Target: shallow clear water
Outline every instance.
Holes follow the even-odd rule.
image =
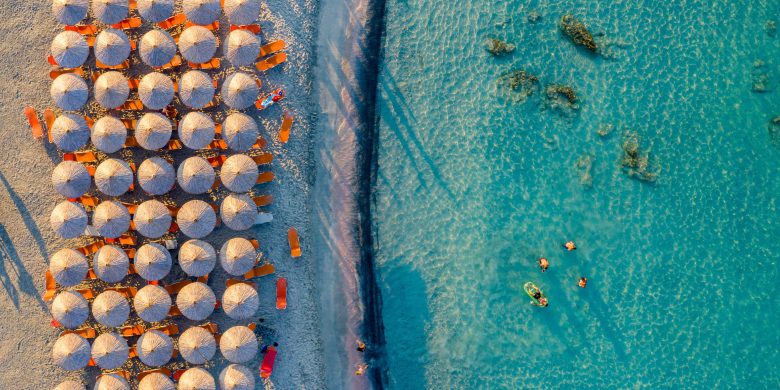
[[[777,388],[780,384],[780,303],[778,289],[780,146],[768,134],[768,120],[780,114],[780,31],[772,38],[764,27],[769,19],[780,23],[780,1],[636,1],[602,2],[387,0],[385,58],[380,75],[378,166],[373,212],[378,284],[381,290],[391,388],[547,388],[554,387],[631,388]],[[549,107],[539,90],[524,103],[513,102],[495,80],[512,69],[524,69],[538,76],[543,87],[557,82],[573,86],[581,98],[580,109],[572,113]],[[556,28],[559,17],[571,12],[609,44],[609,59],[592,55],[568,42]],[[620,164],[626,132],[636,134],[659,174],[655,185],[627,177]],[[491,35],[518,45],[514,54],[496,59],[484,50],[483,41]],[[551,298],[549,309],[531,307],[521,285],[531,279]],[[753,93],[751,72],[768,73],[771,93]],[[585,169],[576,166],[582,156],[590,156],[592,185],[582,184]],[[550,259],[550,270],[542,275],[535,262],[542,255]],[[563,240],[574,240],[580,249],[570,254],[560,249]],[[590,282],[584,291],[576,286],[578,276],[587,276]],[[526,20],[532,10],[542,15],[536,24]],[[596,132],[608,124],[614,130],[604,138]],[[754,70],[756,60],[765,61],[765,68]]]

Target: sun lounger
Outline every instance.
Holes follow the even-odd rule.
[[[286,278],[281,278],[277,279],[277,301],[276,306],[278,310],[285,310],[287,306],[287,282]]]
[[[132,136],[128,136],[123,146],[126,148],[134,147],[138,147],[139,145],[136,139]]]
[[[256,184],[264,184],[273,181],[274,177],[274,176],[273,172],[269,171],[265,171],[260,173],[256,182]]]
[[[270,346],[267,351],[263,359],[260,370],[262,378],[268,378],[271,376],[273,369],[277,352],[276,347]]]
[[[96,337],[97,333],[95,329],[93,328],[85,327],[87,328],[83,328],[71,330],[65,330],[60,333],[60,336],[63,336],[67,334],[76,334],[87,339],[92,339]]]
[[[288,142],[291,130],[292,125],[295,117],[291,115],[286,111],[283,118],[282,124],[279,131],[278,136],[279,141],[283,144]]]
[[[106,244],[102,241],[97,241],[82,247],[78,248],[75,249],[83,254],[83,255],[88,256],[93,254],[97,252],[100,248],[104,246]]]
[[[252,159],[259,165],[270,164],[273,160],[273,155],[270,153],[264,153],[256,156],[252,156]]]
[[[217,155],[219,156],[215,156],[207,158],[207,160],[212,166],[216,168],[220,166],[226,161],[227,157],[222,155]]]
[[[208,331],[213,335],[217,334],[219,331],[218,325],[215,323],[210,323],[212,322],[204,324],[198,326]]]
[[[282,50],[286,47],[286,42],[282,40],[279,40],[272,42],[262,46],[260,49],[259,56],[261,58]]]
[[[126,233],[122,235],[118,238],[118,242],[122,245],[127,246],[134,246],[137,244],[137,240],[135,236]]]
[[[187,20],[185,14],[178,14],[172,16],[165,20],[156,24],[163,29],[170,29],[177,26],[184,24]]]
[[[220,59],[215,57],[210,60],[209,61],[204,63],[198,64],[192,62],[188,62],[188,66],[192,69],[208,70],[213,69],[218,69],[221,65],[221,61]]]
[[[256,289],[257,289],[257,285],[254,283],[249,281],[238,279],[232,278],[230,278],[226,280],[226,287],[230,287],[237,284],[246,284]]]
[[[122,63],[118,65],[114,66],[110,66],[102,63],[98,60],[95,60],[96,64],[96,67],[100,69],[119,70],[129,69],[130,65],[130,61],[126,60]]]
[[[270,263],[268,264],[264,264],[254,268],[248,272],[243,275],[245,279],[250,279],[263,276],[269,275],[275,273],[275,267]]]
[[[287,61],[287,55],[283,52],[279,52],[267,58],[256,63],[257,70],[262,71],[267,71]]]
[[[174,295],[178,293],[182,288],[193,282],[187,279],[165,286],[163,286],[170,295]]]
[[[96,154],[94,152],[90,151],[81,151],[79,152],[74,152],[75,159],[77,162],[84,163],[90,163],[97,162],[98,159]]]
[[[203,25],[200,27],[203,27],[211,31],[215,31],[219,30],[220,25],[218,20],[213,22],[207,25]],[[191,27],[197,25],[190,21],[189,21],[185,24],[185,28]]]
[[[138,357],[137,350],[137,349],[135,345],[129,347],[128,356],[128,358],[134,358]]]
[[[56,282],[48,269],[45,273],[45,284],[46,290],[43,296],[43,300],[46,301],[53,299],[56,294]]]
[[[182,314],[178,308],[174,303],[171,307],[170,312],[169,310],[168,316],[173,317],[177,316],[181,316]]]
[[[130,337],[139,336],[143,334],[145,330],[144,326],[140,324],[132,325],[125,326],[120,328],[120,334],[124,337]]]
[[[126,30],[140,27],[142,23],[141,19],[137,17],[133,17],[123,20],[118,23],[111,25],[112,28]]]
[[[59,67],[60,66],[56,61],[52,55],[51,54],[47,56],[47,61],[50,65]]]
[[[84,289],[76,289],[76,291],[80,293],[85,299],[89,300],[94,299],[97,294],[90,288],[86,288]]]
[[[55,69],[50,71],[49,73],[49,77],[53,80],[60,76],[60,75],[68,73],[72,73],[81,76],[85,75],[84,74],[82,68],[75,68],[71,69]]]
[[[262,30],[260,25],[256,24],[251,24],[249,25],[230,25],[230,31],[241,30],[245,30],[250,32],[256,35],[259,34]]]
[[[255,250],[259,250],[260,246],[259,241],[255,239],[249,239],[250,242],[253,246]]]
[[[136,10],[138,6],[137,4],[137,0],[129,0],[128,2],[128,6],[129,10]]]
[[[136,111],[140,111],[144,109],[143,103],[139,100],[128,100],[118,109]]]
[[[171,377],[172,373],[171,373],[170,369],[166,368],[161,368],[140,372],[137,376],[137,378],[139,382],[145,377],[148,375],[156,373],[162,374],[166,376]]]
[[[75,199],[76,202],[82,204],[83,206],[90,207],[95,207],[100,203],[100,199],[94,196],[87,195],[83,195],[80,197]]]
[[[39,140],[43,138],[43,130],[42,128],[36,112],[33,107],[28,106],[24,109],[24,113],[28,121],[31,128],[32,134],[34,139]]]
[[[259,212],[256,218],[255,225],[261,225],[263,224],[272,222],[274,216],[270,213],[264,212]]]
[[[155,69],[166,70],[171,69],[182,65],[183,63],[181,56],[177,54],[173,58],[169,63]]]
[[[228,148],[226,142],[220,139],[215,139],[209,144],[207,148],[213,150],[227,150]]]
[[[180,150],[182,149],[184,145],[183,144],[180,140],[176,139],[171,139],[168,143],[166,147],[167,150]]]
[[[86,277],[87,279],[94,280],[98,279],[97,275],[96,274],[93,269],[89,269],[87,272],[87,276]]]
[[[46,126],[48,137],[50,143],[53,143],[53,141],[51,133],[51,129],[55,120],[56,120],[56,115],[52,109],[50,108],[46,108],[43,115]]]
[[[64,27],[66,31],[73,31],[77,32],[82,35],[93,35],[97,33],[98,29],[97,25],[69,25]]]
[[[157,330],[169,336],[173,336],[178,334],[179,333],[179,329],[177,325],[173,324],[169,324],[163,326],[151,328],[148,330]]]
[[[273,201],[273,197],[270,195],[263,195],[259,196],[253,197],[253,200],[258,207],[266,206],[271,204]]]
[[[137,292],[137,288],[135,287],[109,287],[104,290],[108,291],[109,290],[117,292],[121,294],[127,298],[134,298]]]
[[[137,78],[132,78],[128,79],[128,85],[131,90],[137,90],[140,84],[140,80]]]
[[[291,255],[294,259],[301,256],[301,250],[299,242],[298,232],[295,228],[291,227],[288,231],[288,240],[290,247],[291,251]]]

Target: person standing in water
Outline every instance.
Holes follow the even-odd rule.
[[[585,288],[587,284],[587,278],[585,277],[581,277],[578,282],[578,286],[582,288]]]
[[[540,268],[542,272],[545,272],[549,266],[549,263],[547,259],[543,257],[541,257],[538,262]]]
[[[357,346],[356,350],[359,352],[364,352],[366,348],[366,344],[360,340],[356,340],[357,344]]]
[[[573,241],[569,241],[564,244],[563,243],[563,247],[567,249],[569,251],[573,251],[577,249],[575,244]]]

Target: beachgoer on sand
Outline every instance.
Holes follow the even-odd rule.
[[[541,257],[538,262],[539,264],[539,266],[542,272],[545,272],[549,266],[549,263],[547,259],[543,257]]]

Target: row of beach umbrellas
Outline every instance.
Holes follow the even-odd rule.
[[[222,370],[219,376],[219,388],[230,390],[255,390],[255,380],[251,369],[243,365],[237,364],[230,364]],[[194,367],[185,371],[178,380],[178,389],[196,390],[217,389],[214,378],[208,371],[200,367]],[[139,382],[137,390],[176,390],[176,386],[171,378],[159,372],[155,372],[144,376]],[[117,374],[108,373],[100,376],[95,385],[94,390],[130,390],[131,386],[125,378]],[[74,381],[64,381],[53,390],[87,390],[81,383]]]
[[[207,25],[219,19],[222,11],[221,0],[182,0],[182,8],[187,19],[198,25]],[[110,25],[118,23],[129,17],[130,5],[128,0],[92,0],[92,16],[101,22]],[[259,0],[224,0],[224,11],[230,22],[235,25],[245,25],[252,24],[258,19],[261,9]],[[67,25],[74,25],[86,18],[89,8],[89,0],[54,0],[52,8],[53,13],[58,22]],[[143,20],[154,23],[163,21],[173,15],[176,0],[137,0],[138,12]]]

